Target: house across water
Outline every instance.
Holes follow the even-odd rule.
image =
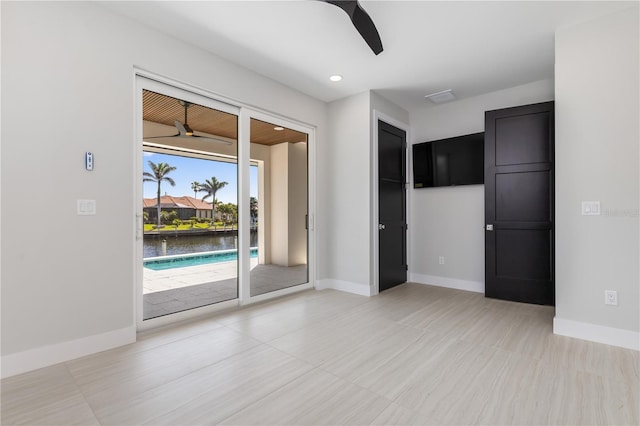
[[[163,195],[160,200],[160,206],[162,210],[170,211],[175,210],[180,220],[189,220],[194,217],[201,219],[211,219],[212,211],[211,203],[206,202],[190,196],[184,196],[176,197],[168,195]],[[143,210],[148,213],[150,222],[157,222],[157,198],[143,198]],[[216,219],[220,219],[220,213],[216,211]]]

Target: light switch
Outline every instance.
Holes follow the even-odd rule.
[[[598,201],[583,201],[582,204],[582,215],[600,215],[600,202]]]
[[[96,215],[96,200],[84,199],[77,199],[77,215]]]

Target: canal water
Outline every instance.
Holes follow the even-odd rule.
[[[218,235],[164,235],[160,236],[156,235],[145,235],[143,241],[143,257],[147,258],[151,257],[162,256],[162,239],[167,240],[167,251],[166,255],[191,254],[192,253],[223,250],[235,249],[235,241],[236,235],[228,235],[220,234]],[[250,247],[257,247],[257,232],[250,232]]]

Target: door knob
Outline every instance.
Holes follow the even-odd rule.
[[[486,226],[486,230],[489,231],[493,231],[493,224],[487,224]]]
[[[379,230],[385,230],[386,228],[384,224],[379,224]]]

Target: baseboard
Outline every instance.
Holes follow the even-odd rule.
[[[610,327],[554,317],[553,326],[553,330],[554,334],[586,340],[640,351],[640,333],[632,331]]]
[[[428,275],[413,273],[409,273],[409,280],[411,282],[449,288],[462,290],[481,293],[485,292],[484,282],[480,282],[456,279],[444,277]]]
[[[132,343],[136,341],[136,330],[135,325],[125,328],[83,338],[28,350],[21,352],[1,356],[1,370],[0,377],[5,378],[74,359],[84,356]]]
[[[315,287],[317,290],[328,289],[332,289],[365,296],[371,296],[371,290],[369,286],[365,284],[360,284],[352,282],[345,281],[333,279],[322,279],[317,281]]]

